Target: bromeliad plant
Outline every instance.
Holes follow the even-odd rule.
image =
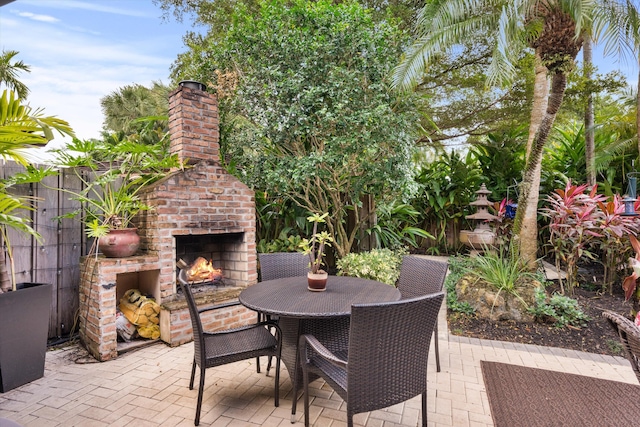
[[[330,247],[333,239],[327,231],[318,232],[318,223],[325,223],[328,216],[328,212],[323,214],[314,214],[308,217],[307,221],[313,223],[313,230],[311,235],[311,239],[304,238],[300,244],[302,251],[309,256],[310,262],[309,266],[311,273],[316,274],[323,272],[325,248]]]

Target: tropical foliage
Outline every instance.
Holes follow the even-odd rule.
[[[527,302],[521,297],[520,292],[521,287],[527,283],[526,280],[533,280],[537,279],[536,274],[526,270],[527,266],[514,249],[507,251],[487,251],[480,255],[470,258],[468,265],[465,267],[466,273],[486,283],[496,290],[498,295],[505,293],[513,296],[522,302],[523,306],[528,306]]]
[[[169,107],[168,100],[170,87],[158,82],[153,82],[150,88],[137,84],[124,86],[102,98],[100,102],[104,118],[103,139],[107,140],[112,139],[115,134],[118,140],[127,139],[133,139],[138,142],[151,145],[165,140],[168,144],[168,113]]]
[[[556,265],[559,272],[562,267],[567,273],[567,289],[571,295],[574,287],[578,285],[577,278],[578,261],[591,260],[599,260],[598,254],[602,255],[602,261],[605,267],[605,283],[603,287],[610,292],[613,283],[617,277],[616,273],[629,251],[627,238],[634,235],[640,230],[640,226],[634,217],[624,215],[624,206],[619,196],[615,195],[608,200],[605,196],[597,194],[597,185],[588,190],[587,184],[575,185],[570,182],[563,189],[559,189],[547,197],[547,205],[541,212],[550,219],[549,225],[550,235],[549,242],[556,256]],[[565,289],[561,278],[561,292],[564,293]]]
[[[177,156],[167,156],[161,143],[149,145],[127,140],[122,140],[115,144],[103,141],[75,139],[62,149],[54,150],[57,155],[55,163],[57,167],[71,168],[82,183],[81,189],[60,188],[59,190],[68,195],[71,199],[80,201],[82,205],[78,210],[64,214],[63,218],[80,218],[85,226],[88,237],[101,237],[112,229],[125,229],[130,227],[135,216],[140,212],[150,208],[140,199],[140,191],[148,185],[164,176],[170,169],[181,166]]]
[[[493,40],[490,63],[487,68],[487,86],[505,86],[510,84],[516,75],[516,64],[523,51],[533,49],[541,63],[549,72],[551,80],[548,102],[540,106],[540,123],[532,123],[529,133],[534,135],[531,142],[519,195],[518,208],[513,230],[518,237],[519,253],[533,266],[536,258],[536,223],[541,164],[543,150],[562,102],[567,82],[567,75],[574,67],[574,60],[582,45],[585,34],[596,41],[602,38],[609,49],[614,45],[620,51],[627,47],[631,50],[640,45],[637,22],[638,12],[632,3],[621,1],[606,2],[597,0],[577,2],[570,0],[540,2],[536,0],[504,1],[497,2],[482,0],[473,1],[459,0],[436,1],[427,2],[419,14],[416,27],[416,38],[402,62],[395,70],[395,85],[402,88],[412,87],[423,78],[423,73],[438,57],[441,51],[448,51],[462,41],[480,34],[487,35]]]
[[[33,110],[13,93],[5,90],[0,99],[0,157],[15,161],[25,166],[29,164],[25,149],[44,146],[54,137],[54,130],[63,135],[73,135],[73,131],[66,121],[50,116],[44,116],[42,110]],[[29,182],[23,177],[11,177],[0,181],[0,243],[6,250],[11,272],[9,276],[7,271],[4,256],[0,261],[0,290],[6,291],[10,287],[15,288],[15,279],[14,262],[11,244],[7,230],[11,228],[32,236],[39,238],[39,234],[30,226],[30,219],[24,216],[24,212],[33,209],[32,204],[33,200],[15,196],[10,194],[10,187],[18,183]]]
[[[18,75],[21,72],[30,72],[30,66],[26,64],[21,60],[13,61],[14,59],[19,53],[18,51],[10,50],[3,50],[0,56],[0,84],[4,84],[9,90],[16,93],[18,98],[25,100],[29,93],[29,89],[23,82],[19,80]]]
[[[469,209],[469,204],[475,197],[475,192],[480,186],[482,179],[481,171],[472,155],[463,156],[457,152],[453,151],[449,153],[443,153],[432,161],[425,161],[420,163],[415,179],[420,188],[412,202],[413,206],[424,216],[420,227],[433,233],[437,246],[433,247],[432,252],[450,253],[456,251],[456,237],[460,230],[467,226],[465,216],[471,213]]]

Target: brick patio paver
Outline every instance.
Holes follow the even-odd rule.
[[[93,426],[193,426],[197,391],[188,389],[193,349],[192,343],[173,348],[158,343],[120,356],[109,362],[78,363],[92,361],[78,344],[47,352],[45,377],[0,396],[0,417],[11,419],[26,427]],[[445,310],[443,306],[439,320],[441,372],[437,374],[432,350],[428,370],[428,426],[487,427],[493,425],[480,367],[480,360],[496,361],[578,374],[636,384],[637,380],[629,364],[624,358],[589,354],[577,351],[458,337],[447,333]],[[281,371],[281,404],[279,408],[272,406],[273,378],[265,376],[266,358],[262,358],[262,373],[256,374],[255,360],[249,360],[207,370],[201,421],[201,426],[269,426],[278,427],[303,425],[302,401],[298,403],[297,423],[290,424],[291,384],[286,368]],[[312,385],[311,422],[318,427],[346,427],[345,403],[324,383],[316,380]],[[420,418],[420,399],[415,398],[401,405],[355,416],[356,425],[371,427],[418,426]]]

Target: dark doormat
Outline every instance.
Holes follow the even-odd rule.
[[[609,380],[494,362],[481,361],[481,367],[495,427],[602,427],[607,426],[616,427],[637,425],[640,420],[640,386]]]

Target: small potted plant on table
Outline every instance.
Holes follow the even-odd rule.
[[[333,240],[327,231],[317,232],[318,224],[326,222],[325,219],[328,215],[328,212],[321,215],[315,213],[306,219],[313,224],[313,230],[310,240],[305,238],[300,244],[300,247],[304,253],[308,255],[310,260],[308,276],[308,290],[317,292],[325,290],[328,277],[328,273],[322,268],[324,265],[324,252],[326,247],[330,247]]]

